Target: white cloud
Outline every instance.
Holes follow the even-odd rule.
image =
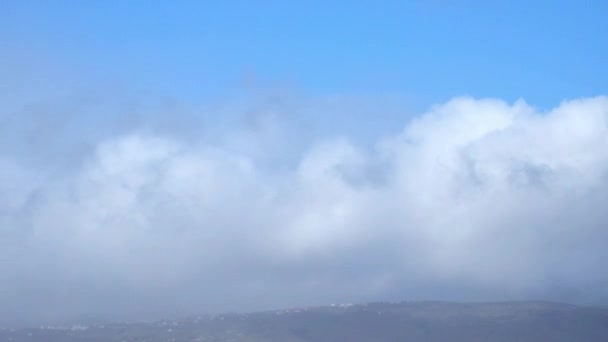
[[[0,252],[2,281],[0,301],[9,303],[7,320],[21,306],[36,307],[40,315],[31,319],[54,317],[51,308],[58,303],[65,303],[60,314],[67,317],[90,312],[161,315],[167,313],[256,308],[321,302],[339,297],[351,301],[391,298],[509,299],[538,297],[576,301],[607,301],[608,275],[599,264],[608,256],[607,215],[602,212],[608,197],[608,97],[597,97],[566,102],[543,114],[521,101],[511,105],[498,100],[458,98],[437,106],[408,123],[401,134],[381,138],[373,149],[366,149],[345,138],[325,139],[313,143],[292,167],[269,167],[262,165],[264,145],[234,150],[233,144],[203,144],[166,135],[136,132],[99,141],[91,154],[65,172],[44,175],[44,170],[31,170],[17,159],[0,158]],[[246,133],[235,142],[255,141],[255,134]],[[267,144],[281,143],[264,132]]]

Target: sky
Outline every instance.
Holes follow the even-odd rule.
[[[307,305],[384,300],[511,300],[544,299],[591,305],[608,305],[608,274],[601,265],[608,255],[608,217],[602,212],[608,200],[608,45],[605,1],[476,1],[472,0],[287,2],[283,1],[129,1],[120,2],[8,1],[0,3],[0,303],[0,325],[65,322],[86,319],[151,319],[209,312],[242,311]]]

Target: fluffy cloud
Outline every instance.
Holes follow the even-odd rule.
[[[294,305],[386,299],[415,299],[492,300],[538,298],[605,304],[608,300],[608,274],[601,268],[608,255],[608,216],[603,208],[608,201],[608,97],[598,97],[565,102],[553,110],[541,113],[520,100],[514,104],[488,99],[456,98],[410,120],[401,133],[381,138],[371,149],[346,138],[316,138],[292,163],[268,165],[264,150],[275,151],[283,139],[294,140],[289,134],[276,134],[282,139],[265,139],[254,148],[246,148],[253,135],[236,133],[222,143],[203,143],[169,134],[135,132],[102,138],[85,156],[59,173],[36,169],[12,154],[0,155],[0,300],[5,308],[0,319],[36,321],[76,318],[90,313],[122,318],[145,318],[210,311],[245,310]],[[270,124],[277,133],[281,125]]]

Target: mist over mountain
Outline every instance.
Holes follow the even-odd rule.
[[[370,148],[345,138],[314,139],[286,163],[268,162],[264,146],[280,142],[283,135],[298,134],[288,128],[229,134],[224,142],[207,142],[166,133],[138,132],[104,138],[69,163],[35,165],[17,155],[0,157],[0,252],[2,281],[0,322],[49,323],[91,314],[123,319],[149,319],[206,312],[245,311],[327,303],[331,301],[356,302],[401,298],[449,300],[521,300],[530,298],[596,305],[608,303],[608,274],[601,265],[608,257],[605,204],[608,200],[608,97],[571,100],[548,112],[539,112],[521,100],[513,104],[491,99],[458,98],[434,107],[407,123],[401,133],[383,136]],[[262,127],[289,127],[272,117]]]

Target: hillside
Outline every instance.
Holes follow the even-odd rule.
[[[142,323],[120,323],[99,325],[64,327],[43,327],[32,329],[0,330],[0,341],[59,342],[77,341],[100,342],[132,342],[230,341],[241,342],[283,341],[287,342],[324,341],[608,341],[608,309],[583,307],[564,304],[539,302],[473,303],[421,302],[403,302],[399,303],[375,303],[359,305],[338,305],[323,307],[314,307],[243,314],[231,314],[193,317],[179,320]]]

